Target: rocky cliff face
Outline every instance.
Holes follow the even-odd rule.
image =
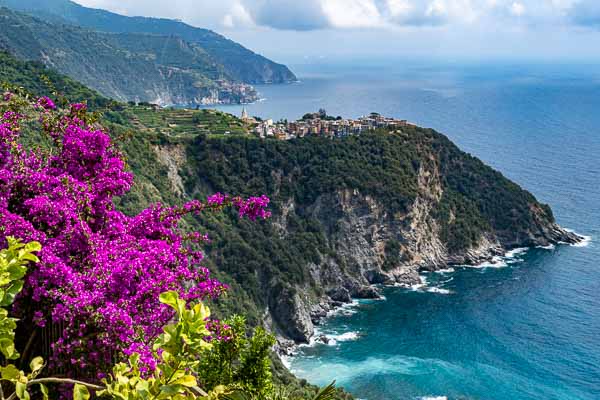
[[[217,245],[217,268],[229,274],[250,293],[254,294],[264,320],[278,333],[283,352],[288,344],[308,342],[314,333],[314,327],[332,308],[357,298],[376,298],[380,295],[373,284],[384,284],[409,286],[421,283],[420,272],[442,269],[450,265],[478,264],[516,247],[578,242],[579,238],[556,225],[549,207],[538,203],[533,196],[476,159],[461,152],[443,136],[429,130],[415,128],[409,135],[383,134],[370,137],[345,139],[338,142],[304,140],[292,143],[234,139],[228,141],[200,141],[188,147],[163,145],[155,149],[160,163],[166,168],[173,191],[185,197],[191,194],[227,190],[269,193],[274,202],[274,216],[264,229],[263,242],[249,242],[258,232],[248,233],[244,224],[239,245]],[[389,180],[404,173],[405,181],[382,185],[378,192],[369,192],[383,173],[389,173]],[[345,175],[361,176],[365,180],[339,184]],[[373,153],[386,148],[392,156],[370,157]],[[356,173],[346,169],[353,164],[347,160],[356,160]],[[401,196],[405,200],[396,207],[390,203]],[[336,170],[341,160],[345,161],[344,168]],[[404,163],[392,164],[403,158],[409,160]],[[315,152],[314,159],[306,155],[311,151]],[[287,249],[299,249],[290,255]]]
[[[440,227],[433,212],[442,197],[443,191],[438,168],[435,164],[420,169],[418,173],[418,195],[407,213],[388,213],[385,205],[357,190],[341,190],[320,196],[309,208],[309,214],[322,222],[326,227],[328,246],[335,250],[335,257],[323,255],[321,264],[306,263],[312,279],[311,285],[321,288],[324,293],[321,297],[312,297],[306,294],[311,292],[310,285],[296,287],[293,296],[288,293],[273,293],[270,310],[279,332],[283,352],[289,343],[288,338],[297,343],[304,343],[309,341],[314,332],[314,326],[333,308],[349,301],[353,298],[378,298],[378,291],[371,285],[378,284],[410,286],[421,283],[419,272],[423,270],[434,271],[453,265],[475,265],[504,254],[514,247],[544,245],[552,243],[575,243],[579,241],[579,237],[542,218],[526,232],[514,232],[513,237],[499,236],[492,230],[483,233],[475,245],[457,252],[449,251],[440,237]],[[280,215],[276,215],[274,223],[282,235],[286,234],[286,217],[297,206],[292,199],[288,199]],[[400,243],[392,255],[386,249],[390,242]],[[396,260],[393,264],[389,264],[389,258]]]

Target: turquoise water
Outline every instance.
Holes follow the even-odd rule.
[[[444,132],[464,150],[473,153],[551,205],[560,224],[592,238],[586,247],[559,246],[553,249],[532,249],[491,267],[425,275],[429,285],[414,290],[385,288],[386,301],[361,303],[334,316],[320,330],[338,339],[335,344],[304,347],[290,365],[297,374],[320,385],[335,380],[362,399],[419,399],[423,398],[545,400],[600,400],[600,68],[588,66],[370,66],[349,68],[342,66],[296,67],[302,83],[259,88],[267,100],[248,107],[251,114],[274,118],[294,118],[323,106],[332,115],[355,116],[374,111],[403,118]],[[241,108],[225,107],[228,112],[239,112]]]

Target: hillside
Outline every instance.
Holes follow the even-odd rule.
[[[394,132],[382,131],[340,139],[306,138],[289,141],[259,140],[244,133],[244,126],[236,117],[217,112],[182,110],[156,110],[149,106],[111,105],[105,111],[105,122],[115,137],[126,138],[121,145],[136,176],[133,191],[121,199],[120,208],[132,214],[154,201],[175,204],[191,198],[200,198],[217,191],[246,195],[265,193],[271,197],[273,216],[270,222],[252,223],[229,216],[193,218],[186,220],[189,227],[212,235],[208,251],[207,263],[217,276],[232,287],[230,296],[214,305],[216,310],[242,312],[254,323],[264,323],[278,333],[281,345],[309,340],[319,319],[331,308],[357,297],[377,297],[377,291],[370,284],[379,283],[411,285],[419,282],[419,270],[440,270],[448,265],[477,263],[516,247],[578,241],[577,237],[556,226],[550,207],[538,202],[534,196],[477,159],[461,151],[446,137],[430,129],[408,126]],[[35,76],[17,78],[33,91],[42,84]],[[38,70],[32,68],[21,73],[30,75]]]
[[[10,8],[31,13],[43,19],[55,22],[69,23],[99,31],[119,33],[146,33],[164,36],[176,36],[198,47],[227,72],[228,77],[235,81],[253,84],[266,83],[283,83],[295,81],[297,77],[285,66],[274,62],[245,48],[239,44],[209,30],[194,27],[179,21],[166,19],[124,16],[98,9],[87,8],[68,0],[0,0],[0,6],[4,5]]]
[[[224,70],[201,49],[177,37],[139,34],[115,34],[95,32],[74,26],[47,22],[6,8],[0,8],[0,48],[8,51],[21,59],[38,61],[76,79],[106,96],[122,101],[147,101],[162,104],[240,103],[256,100],[256,92],[249,85],[232,82]]]

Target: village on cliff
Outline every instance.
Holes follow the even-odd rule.
[[[383,116],[377,113],[373,113],[356,119],[344,119],[340,117],[336,117],[328,116],[324,109],[320,109],[318,112],[305,114],[301,119],[291,122],[286,120],[282,120],[275,122],[271,119],[264,120],[257,117],[250,117],[244,107],[240,118],[244,123],[250,127],[249,132],[254,134],[262,138],[273,137],[280,140],[287,140],[309,136],[336,137],[342,137],[360,134],[366,132],[378,129],[395,129],[411,125],[407,120],[402,120]]]

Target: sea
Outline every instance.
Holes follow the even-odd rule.
[[[300,348],[296,355],[286,360],[294,374],[320,386],[334,381],[360,399],[379,400],[411,399],[432,400],[474,399],[483,400],[600,400],[600,70],[599,65],[507,62],[485,63],[413,63],[390,61],[361,63],[325,62],[292,66],[299,78],[299,83],[257,87],[264,100],[245,106],[249,114],[271,119],[294,119],[323,107],[332,116],[357,117],[374,111],[441,131],[463,149],[486,162],[551,206],[560,225],[587,237],[585,242],[577,246],[562,245],[545,248],[520,249],[476,268],[456,267],[437,273],[422,274],[422,284],[409,288],[383,287],[384,301],[358,301],[337,311],[317,330],[332,339],[329,344],[314,343]],[[223,106],[222,110],[240,115],[242,106]]]

